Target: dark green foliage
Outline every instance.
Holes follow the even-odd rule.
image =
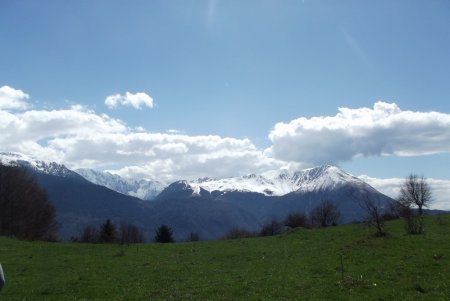
[[[115,226],[111,221],[110,219],[107,219],[105,223],[101,226],[100,233],[100,242],[103,243],[114,243],[116,240],[117,235]]]
[[[21,239],[32,240],[48,240],[52,241],[56,240],[57,234],[57,225],[55,219],[55,211],[53,206],[48,202],[46,193],[38,185],[34,177],[23,169],[16,167],[0,165],[0,235],[14,236]]]
[[[172,229],[166,225],[164,224],[160,226],[155,232],[154,242],[161,243],[170,243],[174,242]]]

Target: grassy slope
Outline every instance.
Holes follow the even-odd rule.
[[[361,225],[350,225],[314,230],[299,229],[280,237],[159,245],[137,245],[126,247],[122,256],[119,246],[57,243],[23,242],[0,237],[0,260],[4,269],[7,283],[0,295],[0,300],[179,300],[187,299],[200,300],[380,300],[450,300],[450,216],[446,216],[444,224],[435,217],[427,219],[426,234],[419,236],[405,235],[402,222],[398,221],[389,223],[390,236],[383,238],[372,238],[369,230]],[[340,254],[342,253],[346,276],[341,281],[340,266]]]

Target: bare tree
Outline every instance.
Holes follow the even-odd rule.
[[[336,206],[331,201],[326,200],[321,202],[318,206],[313,209],[310,214],[311,216],[311,221],[313,226],[324,227],[336,225],[340,222],[341,216],[339,211]]]
[[[100,235],[99,230],[92,226],[87,226],[81,231],[79,239],[77,241],[81,243],[98,243],[100,239]]]
[[[308,221],[307,216],[303,213],[291,213],[286,217],[284,221],[284,225],[291,228],[301,227],[305,227],[308,225]]]
[[[367,215],[366,220],[367,224],[373,227],[377,230],[377,236],[386,236],[385,225],[383,218],[383,213],[380,205],[379,200],[373,200],[367,195],[361,200],[360,205],[365,211]]]
[[[283,233],[283,224],[276,221],[277,220],[272,220],[272,221],[267,223],[262,226],[260,233],[261,236],[271,236],[278,235]]]
[[[188,236],[187,241],[192,242],[199,241],[200,239],[200,237],[198,233],[196,232],[190,232],[190,234]]]
[[[431,189],[423,175],[422,177],[414,174],[410,174],[405,180],[400,190],[399,202],[408,207],[417,206],[418,210],[419,216],[423,215],[422,207],[428,207],[432,201]]]
[[[241,228],[235,227],[231,229],[224,235],[220,239],[224,240],[228,240],[237,239],[254,237],[258,236],[257,232],[249,231],[248,230]]]
[[[119,233],[119,239],[121,244],[142,243],[144,242],[144,235],[142,231],[136,226],[132,224],[123,224],[120,226]]]
[[[0,163],[0,235],[14,236],[21,239],[38,240],[51,240],[53,241],[57,239],[57,224],[55,220],[55,209],[48,201],[46,193],[37,183],[34,177],[25,170],[17,167],[5,166]]]

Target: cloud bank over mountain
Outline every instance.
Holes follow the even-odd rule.
[[[251,140],[213,135],[190,135],[177,132],[154,133],[141,128],[133,128],[124,121],[94,111],[77,104],[65,109],[31,109],[27,101],[29,97],[25,92],[4,85],[0,90],[0,150],[37,155],[47,160],[66,163],[70,168],[93,168],[107,170],[128,178],[156,178],[166,181],[178,179],[193,179],[206,176],[222,178],[262,172],[273,169],[294,167],[303,168],[324,164],[337,164],[359,156],[416,156],[450,151],[450,114],[435,112],[417,112],[402,110],[394,103],[376,102],[372,108],[340,108],[335,116],[324,116],[308,118],[299,118],[286,123],[277,123],[269,133],[270,146],[265,149],[257,147]],[[121,105],[128,103],[137,107],[147,102],[133,101],[129,96],[119,96],[110,104]]]
[[[283,161],[293,161],[305,165],[316,165],[326,163],[336,164],[340,162],[349,161],[358,156],[382,156],[386,155],[401,156],[416,156],[440,153],[450,151],[450,114],[435,112],[417,112],[401,110],[396,104],[379,101],[374,104],[373,108],[360,108],[356,109],[340,108],[335,116],[324,116],[308,118],[299,118],[286,123],[281,122],[276,124],[269,135],[272,145],[267,152],[274,157]]]

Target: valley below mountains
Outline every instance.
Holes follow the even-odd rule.
[[[173,230],[174,238],[178,241],[185,240],[191,232],[197,233],[201,239],[216,239],[231,229],[238,227],[253,231],[259,230],[262,225],[272,220],[283,220],[289,213],[300,212],[307,214],[323,200],[327,200],[336,205],[341,214],[343,223],[363,220],[365,213],[360,204],[364,197],[376,201],[383,207],[388,206],[392,199],[376,190],[362,180],[347,173],[337,167],[328,165],[292,172],[285,170],[272,171],[259,175],[252,174],[247,176],[222,179],[205,178],[192,181],[182,180],[167,184],[153,179],[128,180],[110,173],[84,169],[73,171],[58,163],[44,161],[17,153],[0,153],[0,160],[3,164],[20,166],[27,169],[35,175],[38,182],[47,192],[49,200],[55,207],[60,228],[59,237],[66,240],[78,235],[83,228],[89,225],[97,226],[110,218],[115,224],[132,223],[143,230],[147,240],[151,240],[157,227],[162,224],[168,224]]]

